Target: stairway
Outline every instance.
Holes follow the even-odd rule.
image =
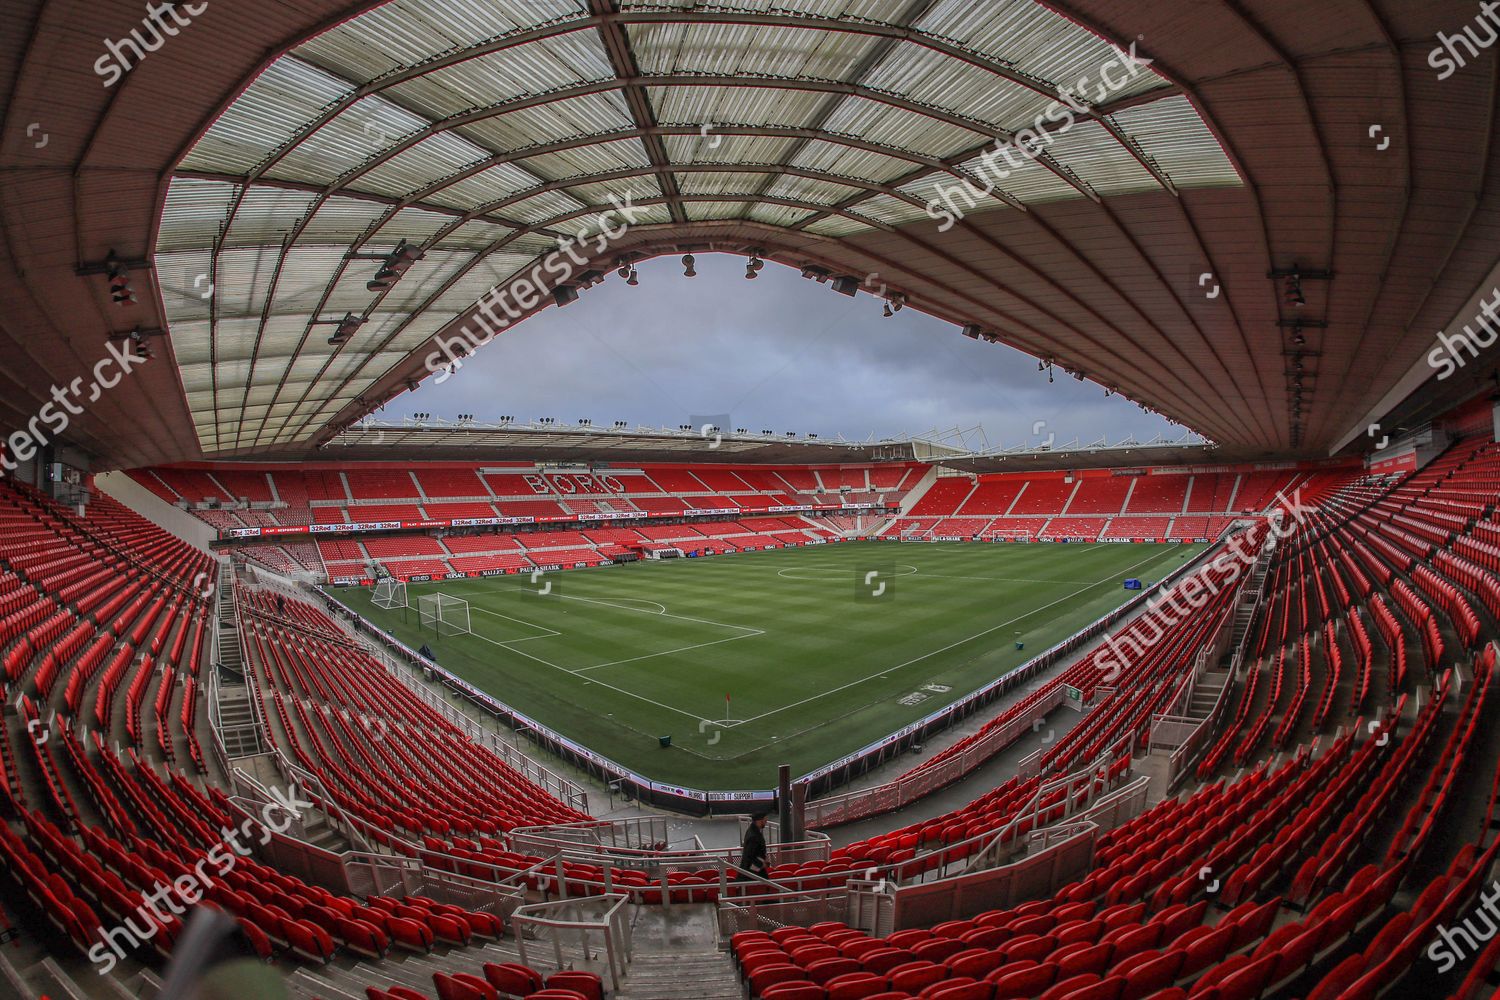
[[[233,574],[225,569],[220,574],[217,599],[218,637],[215,651],[216,661],[212,669],[220,671],[220,685],[218,697],[218,718],[225,749],[231,758],[265,753],[249,688],[245,681],[245,668],[239,634],[238,617],[233,594]]]
[[[1195,684],[1187,708],[1187,715],[1196,719],[1206,718],[1219,698],[1221,692],[1229,681],[1229,673],[1222,671],[1209,670],[1204,672]]]
[[[616,995],[616,1000],[741,1000],[743,993],[739,977],[728,954],[715,949],[707,950],[699,949],[642,954],[637,952],[630,964],[620,993]]]

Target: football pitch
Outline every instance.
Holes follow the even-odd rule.
[[[364,588],[333,592],[349,606],[414,647],[427,642],[444,668],[548,727],[653,780],[707,790],[774,788],[777,764],[789,763],[797,776],[845,755],[979,688],[1128,600],[1124,577],[1155,581],[1203,548],[1185,544],[1015,544],[854,542],[556,572],[409,585],[407,610],[377,609]],[[469,601],[472,634],[440,637],[419,626],[418,596],[436,591]],[[672,736],[671,748],[659,747],[660,736]]]

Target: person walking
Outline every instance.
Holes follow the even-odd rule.
[[[741,858],[739,866],[742,870],[764,879],[767,873],[767,847],[763,831],[767,821],[767,813],[759,813],[754,815],[743,841]]]

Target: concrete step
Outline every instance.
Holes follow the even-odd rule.
[[[744,994],[741,981],[728,954],[716,951],[639,954],[631,962],[617,1000],[742,1000]]]

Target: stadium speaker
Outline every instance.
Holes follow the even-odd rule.
[[[672,737],[669,735],[659,737],[659,746],[662,748],[670,748],[672,743]]]
[[[555,304],[560,307],[577,300],[579,296],[577,287],[570,285],[561,285],[554,289],[553,294]]]

